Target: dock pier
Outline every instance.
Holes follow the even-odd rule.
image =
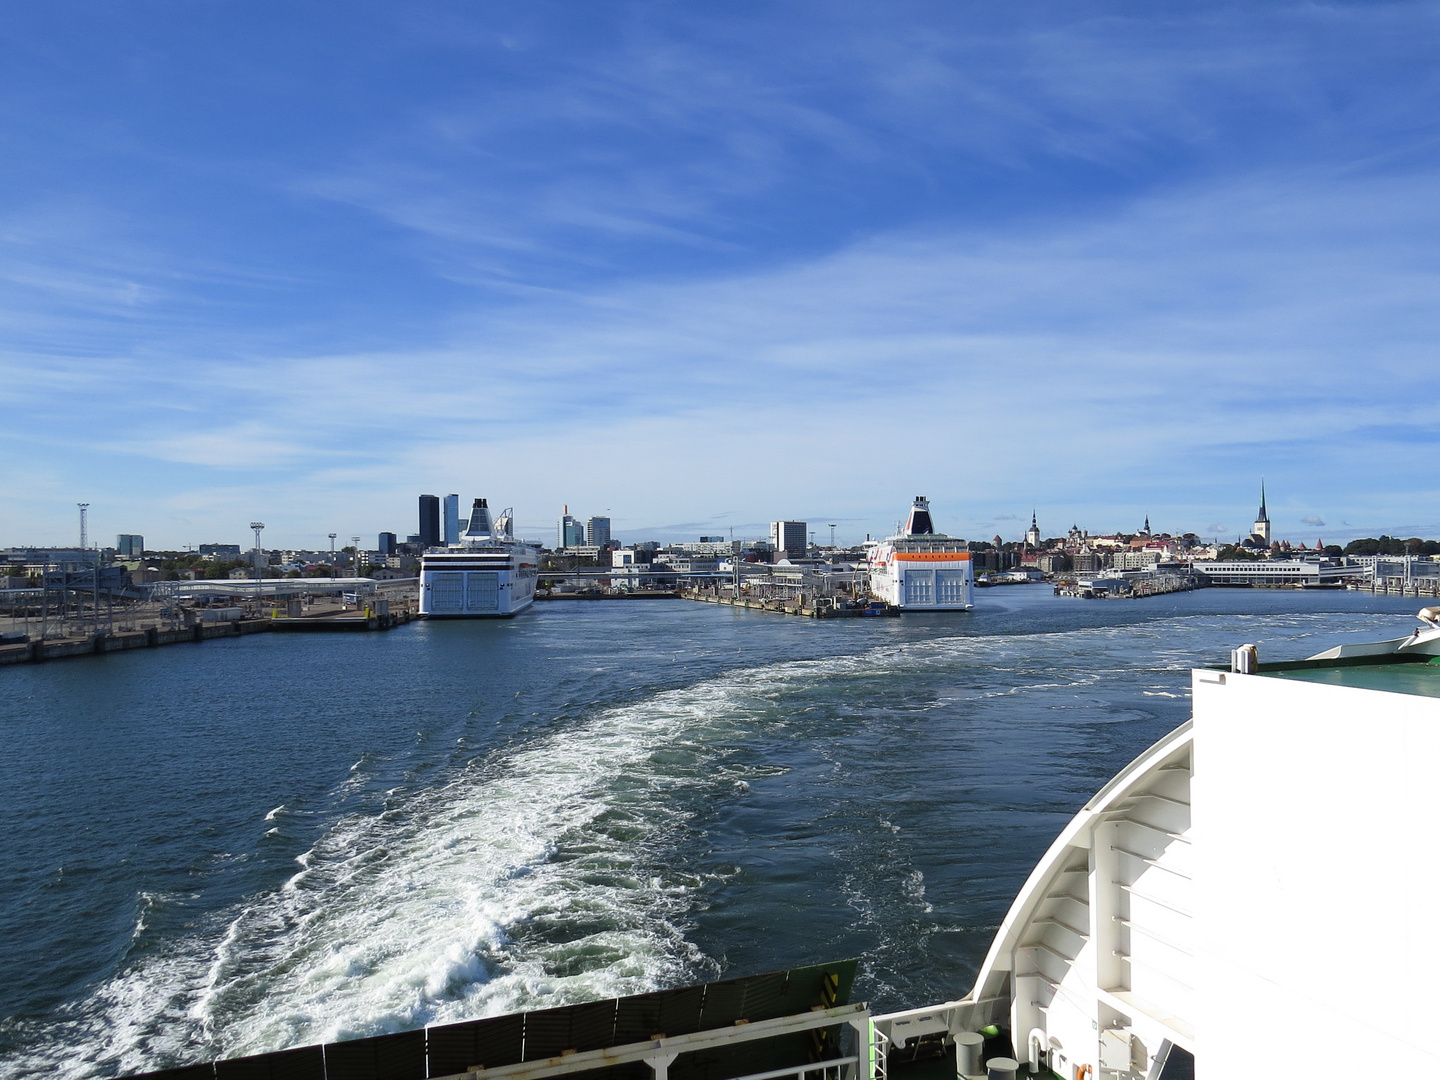
[[[1081,579],[1061,579],[1054,584],[1055,596],[1090,599],[1132,599],[1194,590],[1197,586],[1196,578],[1189,574],[1140,575],[1134,578],[1111,578],[1101,577]]]
[[[1429,577],[1413,577],[1407,581],[1404,577],[1383,577],[1381,578],[1350,583],[1347,588],[1357,591],[1367,591],[1375,595],[1385,595],[1415,598],[1440,598],[1440,579]]]
[[[764,611],[817,619],[898,616],[901,609],[879,601],[849,600],[800,592],[790,596],[775,595],[763,596],[734,595],[733,588],[698,587],[680,590],[681,598],[699,602],[725,605],[748,610]]]
[[[352,610],[345,606],[316,605],[308,612],[302,611],[299,600],[282,607],[272,607],[267,615],[250,607],[186,609],[179,618],[155,617],[129,629],[112,630],[92,628],[87,632],[32,638],[26,634],[8,633],[0,642],[0,666],[32,663],[237,637],[260,633],[368,632],[387,631],[411,622],[417,616],[413,605],[404,599],[394,611],[389,600],[382,599]]]

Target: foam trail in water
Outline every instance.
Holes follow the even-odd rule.
[[[697,881],[666,867],[665,853],[686,823],[677,790],[736,792],[748,769],[726,765],[761,682],[773,694],[775,682],[752,670],[604,711],[590,721],[468,770],[445,786],[400,797],[380,815],[342,819],[297,861],[301,868],[281,888],[234,911],[214,938],[176,942],[160,956],[145,957],[35,1034],[36,1054],[6,1062],[3,1074],[81,1076],[136,1071],[205,1056],[235,1055],[517,1009],[637,992],[682,978],[713,975],[716,968],[684,939],[685,918]]]

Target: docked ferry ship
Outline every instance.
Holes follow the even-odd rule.
[[[493,523],[486,499],[475,498],[467,529],[455,545],[426,551],[420,562],[420,616],[427,618],[499,618],[515,616],[533,603],[538,575],[539,548],[513,537],[513,511],[508,509]]]
[[[868,556],[871,592],[879,599],[904,611],[965,611],[973,608],[973,570],[967,542],[934,531],[927,497],[916,496],[902,532],[887,539],[871,545]]]

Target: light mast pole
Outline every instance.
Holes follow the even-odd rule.
[[[89,561],[88,552],[88,508],[90,503],[77,503],[80,514],[80,547],[82,554],[82,566]],[[98,629],[98,555],[93,567],[94,577],[92,596],[92,616]],[[76,602],[77,616],[83,627],[83,601],[79,600],[78,589]],[[68,578],[68,572],[64,576]]]
[[[252,521],[249,526],[255,534],[254,552],[252,558],[252,566],[254,573],[254,578],[258,585],[261,577],[260,570],[261,532],[265,527],[264,522]]]

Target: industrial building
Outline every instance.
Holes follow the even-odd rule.
[[[1303,586],[1340,585],[1350,580],[1369,577],[1368,568],[1346,559],[1313,559],[1286,559],[1199,561],[1192,564],[1194,570],[1204,575],[1211,585],[1227,586],[1250,585],[1292,585]]]

